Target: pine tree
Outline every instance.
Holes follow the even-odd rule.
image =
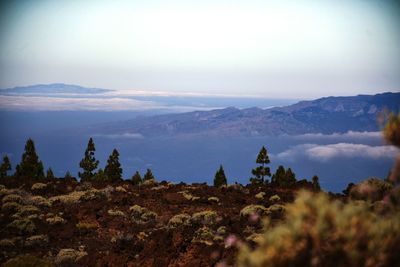
[[[288,187],[293,186],[296,182],[295,173],[290,169],[292,168],[288,168],[286,172],[285,179],[283,185],[284,186]]]
[[[136,185],[140,185],[142,182],[142,178],[139,172],[137,170],[134,175],[133,175],[131,179],[133,184]]]
[[[224,170],[222,165],[220,165],[220,167],[218,171],[216,172],[214,180],[214,186],[216,187],[220,187],[227,184],[227,179],[225,175]]]
[[[44,178],[44,170],[42,161],[40,161],[38,156],[36,152],[35,146],[33,140],[29,138],[26,143],[24,153],[23,153],[21,162],[16,167],[16,174],[14,175],[21,177],[26,177],[36,179]]]
[[[119,154],[117,150],[115,149],[114,149],[108,159],[107,164],[104,170],[104,174],[105,174],[109,182],[114,182],[118,181],[122,179],[122,170],[121,165],[119,162]]]
[[[3,162],[1,166],[0,167],[0,178],[4,178],[7,177],[7,172],[11,170],[11,164],[9,159],[7,155],[6,154],[3,158]]]
[[[312,182],[313,190],[316,191],[320,191],[321,189],[319,182],[319,177],[315,175],[312,178]]]
[[[285,169],[281,164],[277,169],[275,173],[275,174],[272,175],[271,182],[274,185],[279,185],[280,181],[283,180],[286,174],[286,170]]]
[[[99,161],[95,159],[94,154],[95,150],[95,146],[92,138],[90,138],[85,152],[84,157],[80,162],[80,166],[83,170],[83,173],[79,172],[78,174],[82,181],[84,182],[93,180],[95,173],[93,172],[97,169],[99,162]]]
[[[154,180],[155,180],[155,177],[153,175],[151,170],[149,169],[148,168],[143,178],[143,181]]]
[[[270,172],[270,168],[265,166],[265,165],[270,163],[270,162],[266,148],[263,146],[260,151],[257,157],[256,162],[256,163],[262,165],[252,169],[252,173],[255,177],[250,179],[251,183],[264,183],[264,177],[267,176],[271,176]]]
[[[105,171],[101,168],[99,168],[98,172],[95,174],[93,180],[94,180],[98,182],[110,182],[110,181],[109,177],[105,174]]]
[[[68,171],[67,171],[64,177],[65,181],[68,182],[72,182],[73,180],[77,180],[73,177],[72,177],[71,173]]]
[[[55,177],[51,168],[48,168],[47,172],[46,173],[46,178],[49,179],[54,179]]]

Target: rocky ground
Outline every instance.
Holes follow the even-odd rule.
[[[257,239],[257,234],[261,229],[261,216],[269,216],[274,221],[279,221],[283,215],[284,204],[294,200],[294,190],[266,186],[258,187],[244,187],[240,185],[232,185],[221,188],[212,187],[205,184],[171,184],[167,182],[155,183],[149,181],[146,185],[136,186],[127,181],[112,185],[98,184],[83,184],[72,181],[66,182],[61,179],[42,181],[32,181],[25,179],[4,178],[0,183],[1,212],[0,219],[0,262],[6,266],[27,266],[11,264],[28,262],[34,266],[219,266],[234,266],[237,249],[233,244],[239,240],[251,243]]]

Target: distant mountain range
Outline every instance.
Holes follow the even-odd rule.
[[[208,111],[199,111],[176,114],[159,115],[150,117],[135,118],[135,119],[92,126],[85,129],[89,134],[131,134],[149,137],[184,135],[237,136],[259,136],[288,134],[293,135],[309,133],[320,133],[327,134],[351,131],[375,131],[380,129],[377,120],[378,113],[385,109],[396,112],[400,111],[400,93],[384,93],[375,95],[362,95],[347,97],[326,97],[311,101],[302,101],[295,104],[283,107],[276,107],[267,109],[255,108],[239,109],[232,107]]]
[[[15,88],[0,89],[0,95],[10,95],[14,96],[19,95],[50,95],[71,94],[99,94],[114,91],[109,89],[92,88],[88,88],[76,85],[72,85],[60,83],[55,83],[53,84],[42,84],[27,86],[13,87]]]

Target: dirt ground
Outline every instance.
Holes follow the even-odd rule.
[[[127,181],[114,184],[82,184],[72,181],[67,182],[62,179],[42,181],[32,181],[27,179],[5,178],[0,181],[0,195],[2,207],[0,217],[0,264],[22,255],[31,255],[43,260],[43,266],[225,266],[234,266],[237,251],[235,243],[244,242],[251,244],[262,229],[261,216],[268,216],[276,222],[283,218],[282,205],[294,200],[294,190],[264,186],[247,186],[233,185],[221,188],[217,188],[203,184],[172,184],[165,182],[136,186]]]

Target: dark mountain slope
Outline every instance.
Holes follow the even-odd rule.
[[[252,108],[246,109],[228,108],[209,111],[198,111],[186,113],[162,115],[92,126],[85,130],[92,134],[108,134],[137,133],[146,137],[155,136],[188,135],[197,135],[248,136],[276,135],[287,134],[322,133],[327,134],[337,132],[358,131],[376,131],[380,128],[377,123],[377,117],[380,112],[385,109],[397,112],[400,110],[400,93],[386,93],[374,95],[361,95],[349,97],[328,97],[310,101],[304,101],[288,106],[268,109]]]

